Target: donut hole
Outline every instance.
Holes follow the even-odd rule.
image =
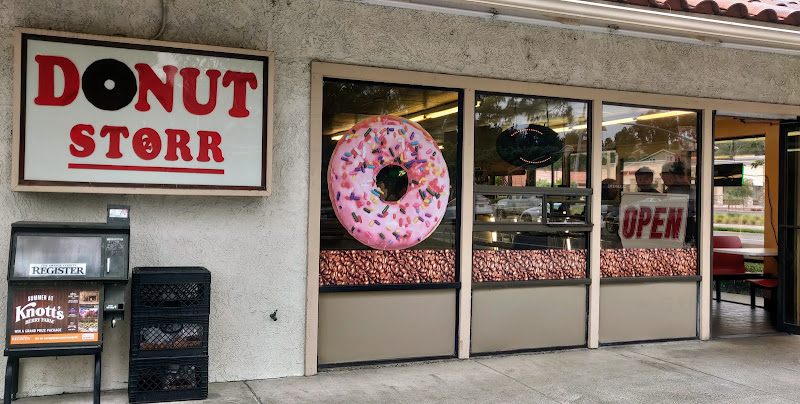
[[[388,202],[395,202],[402,198],[406,193],[409,185],[409,181],[407,173],[403,167],[396,165],[391,165],[383,168],[379,171],[375,179],[376,188],[381,194],[381,199]]]

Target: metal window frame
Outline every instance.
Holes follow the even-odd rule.
[[[473,195],[478,187],[474,187],[474,130],[473,126],[475,91],[528,95],[562,98],[567,94],[572,98],[591,101],[595,107],[604,103],[629,104],[634,100],[640,105],[655,105],[665,109],[697,110],[701,111],[702,145],[700,160],[706,162],[699,168],[699,251],[711,251],[711,206],[707,204],[712,193],[713,111],[717,110],[756,114],[800,115],[800,106],[634,92],[442,74],[340,64],[314,61],[311,67],[310,132],[309,150],[311,156],[318,156],[321,152],[322,114],[322,78],[335,78],[364,81],[463,89],[463,131],[461,145],[461,195]],[[317,348],[319,285],[319,233],[320,198],[308,197],[308,262],[306,297],[305,375],[317,374]],[[461,220],[459,257],[460,267],[458,298],[457,352],[459,358],[468,358],[470,342],[470,317],[472,284],[471,239],[474,224],[472,220]],[[591,192],[591,232],[589,238],[588,348],[599,347],[600,239],[600,192]],[[711,254],[700,254],[700,265],[698,291],[698,337],[704,340],[710,338]],[[602,108],[592,108],[590,156],[600,155],[602,134]],[[321,161],[312,157],[309,161],[309,190],[320,190]],[[461,216],[474,217],[472,198],[461,198]],[[596,175],[590,178],[588,190],[600,188],[600,178]],[[590,172],[599,172],[601,159],[595,158],[590,161]],[[518,190],[523,194],[531,190]]]

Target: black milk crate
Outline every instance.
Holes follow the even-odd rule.
[[[197,356],[195,357],[180,357],[149,359],[131,359],[128,392],[130,403],[140,403],[174,401],[207,399],[208,395],[208,356]]]
[[[132,279],[132,316],[164,316],[187,315],[208,315],[210,311],[210,288],[211,274],[207,269],[199,267],[145,267],[134,269]]]
[[[131,321],[131,333],[130,350],[131,358],[142,358],[208,355],[208,341],[209,321],[208,316],[155,317],[149,316],[147,317],[133,317]]]

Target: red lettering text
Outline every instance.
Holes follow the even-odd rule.
[[[653,217],[650,235],[650,239],[661,239],[662,235],[659,229],[659,227],[663,225],[664,221],[660,216],[666,213],[666,207],[656,207],[654,212]]]
[[[167,138],[167,152],[165,158],[168,161],[174,161],[178,160],[177,152],[180,150],[181,158],[184,161],[192,161],[192,155],[188,143],[190,139],[190,136],[188,132],[183,130],[168,129],[166,130]]]
[[[139,75],[139,97],[134,109],[141,111],[150,111],[150,106],[147,100],[148,96],[148,91],[152,93],[167,112],[171,112],[173,108],[174,90],[174,77],[177,71],[176,66],[167,65],[162,68],[166,76],[165,83],[161,81],[149,65],[140,63],[134,66]]]
[[[94,129],[91,125],[85,124],[78,124],[73,127],[70,132],[70,138],[73,144],[71,144],[69,148],[71,156],[82,158],[87,157],[93,153],[95,149],[95,145],[94,141],[90,136],[94,134]]]
[[[670,208],[668,212],[665,230],[665,238],[678,239],[680,234],[681,226],[683,219],[684,209],[680,208]]]
[[[643,228],[649,224],[652,218],[652,208],[645,206],[641,206],[639,209],[638,221],[637,225],[636,236],[637,239],[641,238],[643,232]]]
[[[206,162],[210,161],[209,152],[212,154],[215,162],[220,162],[224,161],[221,149],[219,147],[221,143],[221,137],[219,133],[212,131],[197,131],[200,138],[200,147],[197,159],[197,161]]]
[[[217,82],[222,73],[217,70],[209,70],[205,73],[209,78],[209,97],[206,104],[200,104],[197,99],[197,79],[200,73],[199,69],[193,68],[184,68],[179,71],[183,79],[183,98],[184,106],[187,111],[195,115],[206,115],[212,112],[216,106],[217,96]]]
[[[637,215],[638,213],[636,207],[629,207],[625,209],[622,224],[622,237],[626,239],[632,238],[635,232]]]
[[[176,161],[180,159],[187,162],[193,160],[192,150],[189,145],[192,136],[186,131],[179,129],[165,129],[166,139],[162,139],[158,131],[152,128],[145,127],[136,131],[131,140],[131,146],[136,156],[143,160],[152,160],[159,156],[165,143],[167,151],[164,160],[169,161]],[[71,143],[69,147],[70,154],[75,157],[87,157],[93,154],[96,149],[96,144],[93,137],[95,130],[92,125],[84,124],[78,124],[73,127],[70,132]],[[199,146],[196,161],[207,162],[212,161],[217,162],[223,162],[224,158],[221,147],[222,138],[219,132],[201,130],[196,133],[199,138]],[[100,131],[100,136],[109,139],[108,152],[104,155],[108,158],[117,159],[123,157],[121,150],[121,142],[129,137],[129,131],[127,127],[121,126],[103,126]]]
[[[38,94],[34,101],[35,105],[60,106],[64,106],[69,104],[75,100],[78,94],[80,87],[80,75],[75,65],[68,59],[64,57],[41,55],[36,55],[34,59],[39,65]],[[63,93],[59,96],[55,96],[55,66],[59,67],[63,74],[64,80],[64,88]]]
[[[129,137],[129,133],[127,127],[109,126],[104,126],[100,132],[100,136],[103,137],[109,136],[109,148],[106,157],[115,159],[123,157],[120,149],[120,136],[127,138]]]
[[[257,79],[254,73],[245,73],[241,72],[227,71],[224,75],[222,83],[224,87],[228,87],[233,82],[233,103],[232,107],[229,111],[229,116],[241,118],[249,116],[250,112],[246,109],[246,94],[248,84],[251,89],[256,89],[258,84]]]
[[[138,157],[144,160],[151,160],[157,157],[161,150],[161,140],[158,132],[151,128],[140,128],[135,134],[132,140],[132,146],[135,153]]]

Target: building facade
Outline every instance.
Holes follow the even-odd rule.
[[[4,36],[0,91],[5,101],[0,121],[8,134],[0,145],[4,159],[0,166],[0,222],[8,229],[12,222],[23,220],[60,221],[101,221],[106,203],[131,205],[131,266],[200,265],[213,272],[210,341],[210,381],[227,381],[315,374],[319,364],[391,359],[380,353],[317,359],[324,349],[338,350],[343,342],[328,343],[348,335],[331,335],[343,314],[327,312],[326,291],[320,289],[320,232],[323,162],[323,134],[335,133],[323,119],[330,105],[323,102],[326,83],[368,83],[451,92],[460,109],[459,135],[443,147],[458,147],[455,182],[465,200],[488,184],[475,182],[477,130],[468,129],[464,116],[476,115],[475,101],[491,96],[547,98],[571,101],[587,132],[603,120],[602,102],[662,111],[692,111],[699,140],[711,133],[703,117],[716,110],[758,115],[800,116],[800,57],[785,45],[784,52],[760,50],[750,43],[737,48],[691,39],[669,41],[654,35],[624,36],[611,29],[576,30],[570,21],[535,24],[522,18],[494,18],[479,12],[397,7],[401,4],[324,0],[205,2],[168,0],[162,40],[270,51],[275,53],[274,122],[272,133],[272,195],[264,197],[60,194],[10,191],[14,69],[13,27],[26,27],[101,35],[150,38],[160,30],[161,1],[70,2],[8,1],[0,6]],[[576,302],[574,341],[560,345],[597,347],[601,343],[674,338],[709,338],[707,304],[710,294],[710,255],[701,252],[710,248],[710,220],[704,223],[700,203],[693,247],[701,251],[692,275],[681,282],[643,283],[650,291],[628,291],[625,284],[600,285],[599,246],[599,220],[585,220],[590,225],[583,240],[585,270],[578,283],[554,285],[569,290],[531,302]],[[456,219],[449,241],[454,256],[451,286],[443,300],[434,295],[432,302],[447,301],[443,348],[421,353],[398,352],[395,357],[469,356],[475,310],[464,294],[464,265],[475,262],[463,219]],[[678,301],[664,301],[666,315],[673,309],[686,313],[675,335],[603,336],[603,312],[632,304],[632,299],[646,294],[679,296]],[[27,359],[22,368],[21,395],[40,395],[89,390],[89,379],[72,369],[91,367],[88,357]],[[125,323],[105,331],[104,389],[126,388],[129,326]],[[600,206],[601,145],[582,145],[591,178],[576,195],[584,198],[584,205]],[[709,160],[695,166],[694,180],[699,195],[710,195]],[[479,353],[511,350],[488,338]],[[491,304],[509,304],[526,298],[508,295]],[[693,158],[702,160],[711,145],[708,139]],[[457,204],[457,217],[478,210]],[[628,323],[606,325],[623,333]],[[781,27],[790,34],[800,37],[800,29]],[[603,300],[603,293],[623,300]],[[390,311],[406,300],[388,305]],[[334,310],[347,310],[348,301]],[[277,309],[277,322],[268,318]]]

